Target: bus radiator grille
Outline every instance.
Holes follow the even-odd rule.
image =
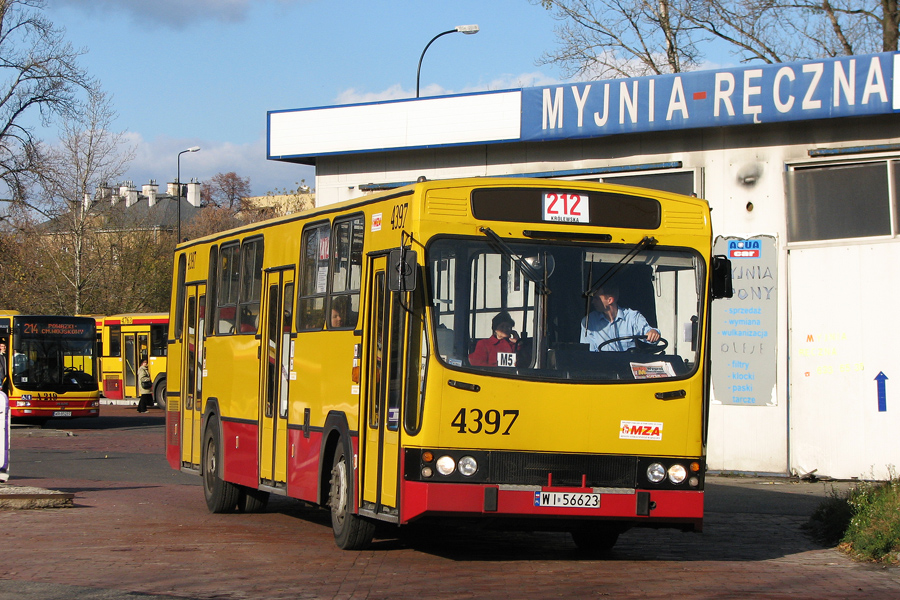
[[[552,473],[552,487],[580,487],[585,475],[587,487],[619,487],[634,488],[638,462],[637,457],[625,456],[610,456],[508,452],[490,452],[488,482],[493,484],[534,485],[546,486]]]

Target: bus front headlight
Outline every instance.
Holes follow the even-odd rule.
[[[684,466],[680,464],[673,464],[668,470],[668,476],[671,482],[675,484],[679,484],[683,482],[687,476],[687,472]]]
[[[456,467],[454,459],[450,456],[445,455],[439,458],[436,463],[436,467],[439,474],[447,476],[453,473]]]
[[[474,457],[468,456],[464,456],[459,460],[458,465],[459,473],[467,477],[469,477],[475,474],[478,468],[477,462]]]
[[[665,479],[666,473],[666,469],[662,464],[658,463],[652,463],[647,470],[647,477],[650,482],[655,483],[659,483]]]

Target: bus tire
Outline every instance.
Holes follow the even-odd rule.
[[[154,401],[160,408],[165,409],[166,407],[166,399],[167,387],[165,379],[161,379],[157,384],[154,390]]]
[[[353,513],[354,481],[343,449],[343,445],[339,443],[334,454],[330,480],[328,504],[331,511],[331,520],[335,541],[338,547],[345,550],[361,550],[368,546],[374,537],[375,529],[375,524],[368,520]]]
[[[585,526],[575,529],[570,532],[574,543],[581,553],[591,556],[603,556],[609,554],[615,545],[620,534],[620,530],[614,526],[609,526],[590,524],[585,524]]]
[[[240,486],[238,499],[237,503],[237,507],[240,512],[247,513],[256,513],[263,512],[267,505],[270,496],[269,492],[244,486]]]
[[[202,454],[203,471],[202,475],[204,494],[209,511],[213,513],[225,513],[234,511],[238,502],[239,490],[236,485],[225,481],[219,477],[218,471],[221,458],[222,448],[220,437],[218,418],[212,415],[208,420],[203,439]]]

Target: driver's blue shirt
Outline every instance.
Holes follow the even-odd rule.
[[[593,311],[587,316],[587,325],[582,319],[580,343],[590,343],[590,351],[598,351],[600,345],[604,342],[618,337],[646,335],[652,328],[642,314],[638,311],[626,308],[618,307],[616,318],[611,322],[601,312]],[[603,347],[602,351],[625,351],[635,346],[633,339],[628,339],[610,343]]]

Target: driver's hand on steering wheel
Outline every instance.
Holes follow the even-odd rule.
[[[650,328],[647,333],[646,336],[647,341],[651,343],[655,343],[661,338],[659,330]]]

